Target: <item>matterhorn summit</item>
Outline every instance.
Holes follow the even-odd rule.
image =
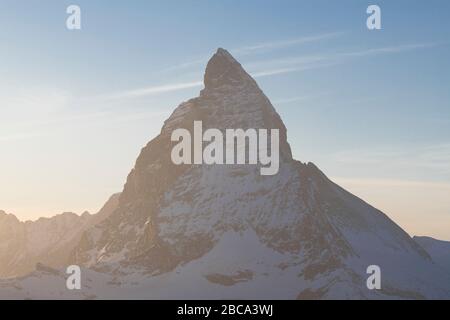
[[[313,163],[303,163],[293,159],[287,137],[287,130],[275,109],[255,81],[225,49],[219,49],[208,62],[204,77],[204,88],[197,97],[180,104],[164,123],[160,134],[142,149],[113,210],[108,216],[83,229],[67,259],[67,265],[80,265],[90,285],[76,294],[70,293],[72,298],[225,299],[387,299],[450,298],[450,270],[433,260],[432,256],[386,215],[332,182]],[[174,164],[171,158],[173,130],[182,128],[194,133],[194,121],[201,121],[204,129],[214,128],[222,131],[230,128],[279,130],[279,170],[275,175],[261,176],[258,164],[211,165],[193,164]],[[0,297],[48,298],[59,284],[58,279],[64,283],[64,274],[43,272],[41,267],[27,277],[0,281]],[[378,266],[382,274],[381,289],[368,288],[368,266]]]

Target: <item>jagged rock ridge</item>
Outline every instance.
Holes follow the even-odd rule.
[[[107,218],[110,213],[115,210],[118,202],[118,194],[114,194],[97,214],[92,215],[86,212],[79,216],[74,213],[67,212],[50,218],[41,218],[35,221],[20,222],[13,214],[7,214],[3,211],[0,211],[0,278],[8,278],[26,275],[35,269],[36,264],[41,263],[51,267],[60,268],[67,266],[69,262],[69,258],[71,253],[78,244],[82,234],[85,230],[94,225]]]

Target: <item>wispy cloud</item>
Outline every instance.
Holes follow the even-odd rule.
[[[320,41],[326,40],[337,37],[343,35],[343,32],[334,32],[330,33],[308,36],[288,40],[264,42],[259,44],[248,46],[246,46],[230,50],[234,55],[241,56],[251,54],[259,52],[263,52],[302,44]]]
[[[302,71],[319,68],[329,67],[348,62],[353,58],[361,58],[366,56],[401,53],[402,52],[432,47],[440,44],[437,43],[428,43],[426,44],[411,44],[387,47],[373,48],[363,50],[328,54],[320,54],[276,59],[266,60],[255,62],[249,65],[249,67],[258,70],[252,73],[253,76],[258,77],[275,75]]]
[[[171,84],[159,85],[150,86],[111,94],[101,95],[100,98],[107,99],[118,99],[137,98],[147,96],[151,96],[166,93],[179,91],[192,88],[199,88],[203,86],[203,81],[190,81],[192,82],[175,83]],[[264,77],[281,74],[296,72],[317,68],[327,67],[332,65],[332,63],[326,63],[322,64],[308,64],[304,65],[281,68],[268,69],[266,70],[250,73],[252,77],[257,78]]]
[[[444,174],[450,174],[450,143],[425,146],[420,146],[397,148],[392,147],[378,148],[373,148],[369,150],[349,150],[336,153],[331,157],[335,162],[348,165],[355,166],[359,165],[370,166],[377,168],[388,166],[390,170],[394,170],[398,169],[398,171],[411,170],[424,173],[432,171]]]
[[[62,128],[73,127],[79,127],[80,124],[86,124],[92,121],[97,125],[101,123],[107,123],[108,125],[125,123],[129,122],[146,121],[150,119],[164,119],[169,115],[168,110],[158,108],[155,110],[136,112],[137,111],[117,112],[110,112],[104,111],[79,113],[77,114],[71,113],[43,119],[38,119],[30,122],[22,123],[20,127],[15,126],[14,131],[6,134],[0,131],[0,143],[14,143],[19,140],[26,140],[46,137],[54,135],[54,130],[58,130]]]
[[[247,63],[246,66],[249,69],[254,69],[263,68],[268,66],[278,66],[280,67],[288,65],[295,65],[310,64],[319,63],[330,59],[330,55],[318,54],[314,54],[310,55],[306,55],[289,57],[285,57],[273,59],[267,59],[259,61],[255,61],[250,63]]]
[[[18,140],[22,140],[35,138],[44,136],[44,133],[40,132],[29,132],[25,133],[19,133],[8,135],[4,135],[0,136],[0,143],[5,142],[14,142]]]
[[[274,105],[276,105],[288,104],[296,102],[309,100],[316,99],[332,94],[331,92],[324,92],[324,93],[308,95],[291,97],[289,98],[285,98],[271,100]]]
[[[268,69],[260,71],[249,73],[255,78],[257,78],[270,76],[284,74],[297,72],[309,70],[314,69],[329,67],[338,64],[334,62],[328,62],[330,63],[312,64],[307,64],[298,66],[294,66],[282,68]]]
[[[197,67],[205,63],[205,60],[206,62],[208,58],[206,55],[202,58],[201,58],[190,61],[177,64],[175,64],[160,71],[162,73],[170,72],[175,71],[179,71],[185,69],[187,69],[193,67]]]
[[[359,58],[372,55],[393,54],[414,50],[434,47],[440,43],[424,43],[422,44],[408,44],[360,50],[356,51],[309,55],[266,60],[254,62],[246,66],[252,76],[256,78],[272,76],[277,75],[304,71],[313,69],[330,67],[350,61],[353,58]],[[202,87],[203,81],[192,81],[190,82],[175,83],[162,85],[155,85],[102,96],[103,98],[112,99],[121,99],[141,97],[179,91],[191,88]],[[262,50],[269,50],[302,43],[322,40],[337,36],[343,33],[330,33],[321,35],[301,38],[291,40],[270,42],[260,44],[236,49],[231,51],[238,55],[243,55]],[[192,65],[199,61],[183,63],[184,67]],[[207,58],[203,60],[198,60],[204,62]]]
[[[361,57],[374,55],[385,54],[392,54],[419,49],[423,49],[437,46],[442,43],[423,43],[421,44],[408,44],[395,46],[391,46],[378,48],[374,48],[363,50],[344,53],[340,54],[340,56],[345,57]]]
[[[343,32],[332,32],[328,33],[306,36],[283,40],[277,40],[262,42],[257,44],[246,46],[238,47],[228,50],[237,57],[247,56],[248,55],[269,52],[274,50],[281,49],[293,46],[298,45],[327,40],[341,36],[345,33]],[[170,72],[189,68],[193,67],[197,67],[205,63],[209,59],[209,55],[205,55],[200,58],[196,58],[190,61],[185,62],[173,65],[162,70],[161,72]]]
[[[0,103],[2,107],[2,112],[7,111],[9,115],[17,115],[21,117],[34,117],[37,115],[59,111],[67,108],[69,102],[71,98],[71,94],[69,92],[56,88],[39,87],[25,88],[5,87],[0,93]]]
[[[148,96],[164,93],[178,91],[187,89],[192,88],[200,87],[204,84],[202,81],[194,81],[190,82],[176,83],[161,85],[157,85],[136,89],[120,92],[119,93],[102,96],[103,98],[112,99],[135,98],[137,97]]]
[[[367,178],[358,178],[336,177],[331,177],[331,181],[332,180],[342,185],[349,185],[367,187],[392,187],[425,188],[433,188],[448,189],[450,192],[450,183],[441,182],[425,181],[416,180],[396,179]]]

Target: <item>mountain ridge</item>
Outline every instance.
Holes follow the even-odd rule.
[[[81,215],[69,212],[62,213],[51,217],[42,217],[34,221],[22,221],[12,214],[7,214],[3,211],[0,211],[0,278],[23,276],[33,271],[37,263],[43,263],[53,267],[62,267],[67,265],[69,255],[81,236],[81,234],[89,225],[97,223],[106,218],[110,212],[114,210],[119,194],[113,194],[97,214],[89,214],[85,212]]]

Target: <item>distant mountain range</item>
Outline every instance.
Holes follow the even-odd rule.
[[[73,213],[65,213],[49,218],[41,218],[36,221],[21,222],[13,215],[0,210],[0,278],[8,278],[26,275],[34,270],[37,263],[40,263],[57,268],[61,268],[66,267],[71,253],[79,242],[84,231],[108,217],[110,213],[114,211],[118,204],[119,194],[114,194],[97,214],[93,215],[86,212],[79,216]]]

